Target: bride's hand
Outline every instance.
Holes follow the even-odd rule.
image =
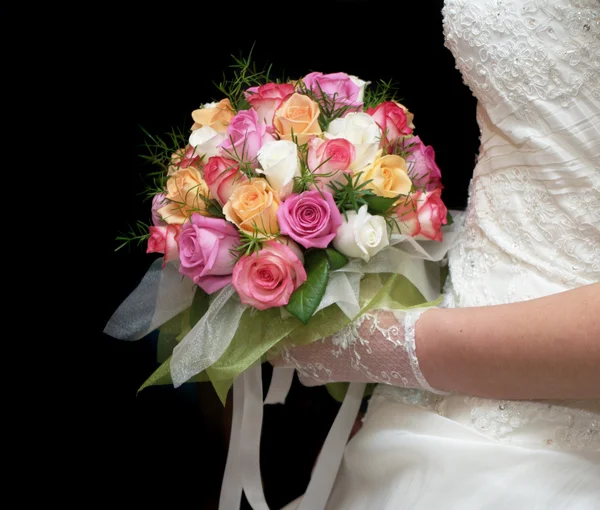
[[[334,335],[307,345],[295,346],[284,346],[281,355],[272,361],[272,365],[296,368],[300,381],[307,386],[314,386],[334,382],[352,382],[383,383],[408,388],[420,388],[441,393],[431,388],[420,371],[415,343],[415,326],[417,318],[429,308],[411,309],[407,312],[378,310],[366,313]]]

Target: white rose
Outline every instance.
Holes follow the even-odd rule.
[[[388,228],[384,217],[376,215],[371,215],[367,210],[367,205],[363,205],[358,212],[352,211],[346,211],[347,218],[339,228],[333,241],[333,245],[336,250],[345,255],[352,258],[360,258],[367,262],[377,253],[389,245],[389,241]]]
[[[218,133],[209,126],[204,126],[199,129],[193,131],[189,138],[189,144],[195,148],[194,154],[203,157],[203,161],[206,162],[209,158],[220,154],[220,149],[219,145],[225,140],[225,133]]]
[[[300,163],[297,146],[294,142],[287,140],[276,140],[266,142],[258,152],[257,157],[261,168],[256,169],[258,173],[264,174],[269,184],[278,195],[280,199],[284,199],[293,192],[294,177],[300,176]]]
[[[329,128],[325,134],[325,138],[343,138],[348,140],[355,146],[356,152],[355,158],[349,169],[352,171],[359,171],[374,162],[380,142],[381,136],[381,130],[373,118],[366,113],[360,112],[358,113],[352,112],[341,118],[335,119],[329,124]]]
[[[209,102],[211,103],[206,103],[202,105],[202,108],[213,108],[217,107],[219,103],[217,102]]]
[[[357,100],[358,102],[362,102],[364,101],[364,97],[365,87],[371,83],[370,81],[365,81],[355,76],[351,75],[349,76],[352,82],[360,88],[359,92],[358,93]]]

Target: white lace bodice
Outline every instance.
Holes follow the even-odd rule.
[[[447,0],[444,9],[444,30],[447,46],[453,53],[464,80],[478,100],[478,121],[481,131],[481,147],[470,189],[470,198],[463,240],[450,257],[453,286],[460,306],[483,305],[534,298],[600,280],[600,0]]]
[[[600,0],[446,0],[443,12],[445,40],[466,83],[478,100],[477,117],[481,132],[480,151],[471,184],[461,241],[449,254],[451,282],[447,301],[457,306],[489,305],[530,299],[600,281]],[[425,407],[505,441],[526,442],[546,447],[600,449],[600,402],[507,402],[453,395],[448,397],[379,385],[374,398],[392,399]]]

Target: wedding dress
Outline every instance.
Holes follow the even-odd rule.
[[[543,296],[600,281],[600,0],[446,0],[443,10],[445,40],[465,81],[478,100],[477,118],[480,129],[480,150],[470,187],[468,208],[461,220],[461,239],[449,254],[450,279],[445,292],[445,306],[465,307],[515,302]],[[446,395],[379,384],[371,399],[362,429],[347,445],[340,471],[327,506],[328,510],[469,509],[600,509],[600,401],[505,401],[455,394]],[[381,367],[369,367],[369,341],[356,331],[346,339],[338,336],[329,359],[305,365],[294,363],[301,377],[334,381],[336,366],[344,350],[361,363],[351,368],[375,375],[372,380],[381,383]],[[393,328],[377,330],[392,341]],[[287,360],[295,361],[291,350]]]

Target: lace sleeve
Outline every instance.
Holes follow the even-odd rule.
[[[280,357],[273,361],[274,366],[287,366],[296,368],[301,382],[308,387],[334,382],[368,382],[381,383],[410,388],[421,388],[439,394],[444,393],[430,387],[420,371],[415,344],[415,327],[417,319],[427,309],[421,309],[406,313],[381,310],[376,310],[364,314],[334,335],[309,345],[295,346],[285,346]]]

